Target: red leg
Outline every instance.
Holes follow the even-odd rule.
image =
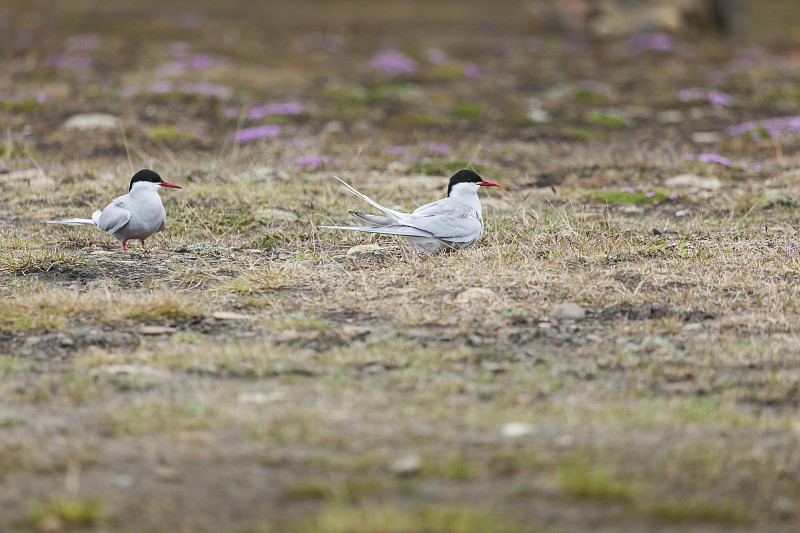
[[[122,243],[124,253],[125,252],[127,251],[126,245],[126,241],[123,240]]]
[[[145,250],[145,241],[143,240],[141,240],[142,249]]]

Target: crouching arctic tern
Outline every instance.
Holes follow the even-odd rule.
[[[145,169],[137,172],[130,181],[129,193],[117,198],[102,210],[96,210],[90,219],[78,218],[71,218],[48,221],[47,224],[80,225],[93,225],[109,233],[122,242],[123,250],[127,252],[126,245],[127,240],[140,240],[143,248],[145,239],[165,228],[166,214],[158,192],[163,187],[181,189],[177,185],[164,181],[157,173],[151,170]]]
[[[461,249],[470,246],[479,240],[483,234],[484,227],[481,210],[481,206],[477,193],[480,187],[489,186],[501,186],[496,183],[484,180],[476,173],[470,170],[460,170],[450,178],[446,198],[421,206],[411,213],[400,212],[384,207],[358,191],[337,177],[346,189],[379,210],[384,215],[376,215],[350,211],[350,214],[370,225],[366,226],[323,226],[323,228],[365,232],[403,236],[410,245],[431,253],[437,253],[446,249]]]

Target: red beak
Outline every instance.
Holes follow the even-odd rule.
[[[181,187],[171,183],[164,181],[158,184],[163,187],[181,189]]]
[[[480,183],[477,185],[482,186],[492,186],[501,187],[501,185],[493,182],[488,181],[484,181]]]

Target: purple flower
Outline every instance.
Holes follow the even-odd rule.
[[[248,114],[248,118],[254,120],[258,120],[270,115],[295,115],[303,113],[304,109],[304,104],[297,102],[292,102],[288,103],[282,103],[265,105],[252,108]]]
[[[236,118],[239,114],[239,108],[235,107],[229,107],[224,110],[224,117],[227,119],[231,119]]]
[[[707,100],[713,107],[727,107],[731,105],[732,101],[732,97],[728,94],[715,89],[699,88],[688,88],[679,91],[679,99],[683,102],[689,102]]]
[[[646,198],[651,198],[655,196],[655,192],[651,191],[650,191],[645,194]]]
[[[372,67],[383,72],[388,75],[393,76],[397,76],[407,74],[414,74],[417,70],[417,62],[413,59],[396,50],[385,50],[375,54],[370,58],[369,62]]]
[[[0,174],[5,174],[9,172],[9,170],[7,166],[3,166],[1,167],[0,168]]]
[[[264,126],[260,126],[242,129],[232,134],[231,139],[234,142],[239,142],[243,143],[259,139],[279,136],[281,129],[279,125],[265,125]]]
[[[200,70],[205,70],[210,68],[215,65],[216,61],[214,57],[208,54],[194,54],[191,58],[191,65],[193,69]]]
[[[481,77],[481,69],[477,64],[473,63],[468,63],[463,67],[463,71],[466,78],[471,79],[477,79]]]
[[[89,69],[91,60],[87,54],[82,54],[63,53],[55,55],[51,58],[50,63],[59,70],[68,70],[78,72],[82,72]]]
[[[753,171],[758,173],[762,171],[762,165],[758,163],[756,163],[752,165],[752,169]]]
[[[444,143],[438,143],[427,141],[420,141],[419,146],[426,149],[431,151],[435,151],[441,153],[445,153],[449,151],[449,146]]]
[[[634,188],[630,187],[621,187],[620,190],[620,192],[633,194],[635,192]]]
[[[394,155],[401,155],[405,153],[406,148],[403,146],[395,145],[397,146],[393,146],[386,148],[386,152],[387,152]]]
[[[786,116],[762,120],[754,121],[749,121],[730,127],[726,130],[726,134],[730,136],[736,136],[750,133],[752,138],[756,141],[765,135],[769,138],[778,138],[787,135],[796,134],[800,132],[800,116]]]
[[[295,163],[297,167],[304,169],[314,169],[322,166],[329,160],[323,156],[300,156],[295,159]]]
[[[673,40],[671,36],[665,33],[641,33],[630,38],[628,42],[629,48],[635,53],[641,53],[647,51],[660,51],[664,52],[671,51],[674,46]]]
[[[704,154],[700,154],[694,158],[698,161],[705,163],[714,163],[722,165],[728,167],[730,164],[730,160],[723,156],[713,153],[708,153]]]

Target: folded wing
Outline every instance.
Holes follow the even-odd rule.
[[[131,213],[126,206],[126,201],[121,198],[114,201],[101,211],[95,211],[92,217],[98,227],[103,230],[113,234],[119,230],[129,222],[131,217]]]

